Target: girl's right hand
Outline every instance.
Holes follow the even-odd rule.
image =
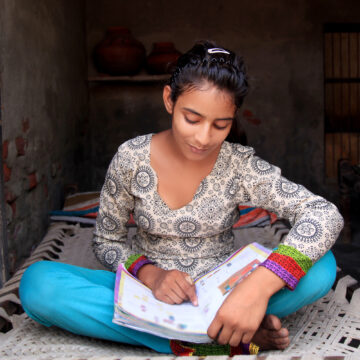
[[[195,286],[191,278],[187,273],[176,270],[165,270],[151,264],[147,264],[139,269],[137,276],[143,283],[151,289],[156,299],[169,304],[180,304],[185,301],[190,300],[195,307],[198,303]]]

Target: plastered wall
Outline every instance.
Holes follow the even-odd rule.
[[[0,66],[3,138],[3,168],[4,174],[10,272],[28,255],[32,247],[42,239],[48,225],[48,211],[61,208],[64,193],[64,186],[78,181],[80,166],[83,162],[82,155],[87,112],[86,55],[85,46],[84,1],[70,1],[54,0],[48,1],[0,0]]]

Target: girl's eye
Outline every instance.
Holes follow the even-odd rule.
[[[214,126],[216,129],[223,130],[227,128],[228,127],[227,123],[226,125],[219,126],[221,125],[215,124],[214,125]]]
[[[224,130],[228,127],[228,123],[226,122],[227,123],[222,122],[221,125],[216,123],[213,124],[214,127],[219,130]],[[194,120],[190,119],[186,116],[184,116],[186,122],[190,123],[191,124],[196,124],[200,121],[198,120]]]
[[[185,119],[188,123],[193,124],[197,123],[197,121],[196,120],[192,120],[188,118],[185,116]]]

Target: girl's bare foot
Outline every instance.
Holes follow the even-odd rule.
[[[266,315],[263,320],[259,328],[251,341],[260,347],[260,350],[270,350],[277,349],[282,350],[286,348],[290,342],[288,329],[283,328],[280,320],[277,316],[273,315]]]

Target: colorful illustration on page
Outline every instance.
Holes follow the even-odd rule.
[[[227,294],[230,291],[240,282],[254,270],[260,262],[259,260],[255,259],[247,265],[240,270],[233,274],[231,276],[218,286],[219,289],[223,296]]]

